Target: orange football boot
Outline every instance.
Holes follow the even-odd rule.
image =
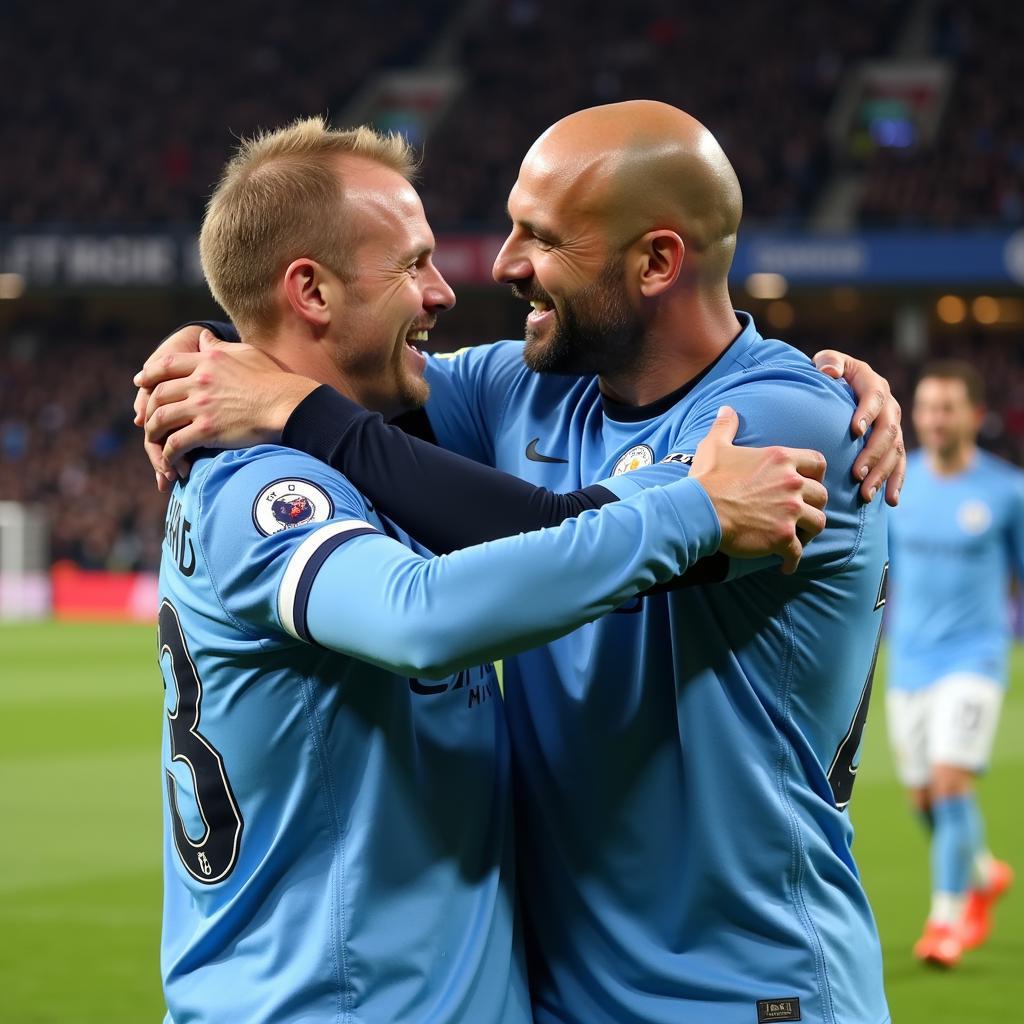
[[[922,936],[915,945],[913,951],[915,957],[922,962],[947,969],[955,967],[961,958],[963,946],[958,929],[953,926],[928,921]]]
[[[975,949],[986,941],[992,928],[992,910],[996,902],[1012,885],[1014,878],[1013,869],[1006,862],[995,860],[992,864],[989,884],[983,888],[976,888],[969,891],[962,918],[960,929],[962,945],[965,950]]]

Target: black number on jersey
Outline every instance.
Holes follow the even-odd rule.
[[[849,803],[858,768],[854,761],[860,746],[868,712],[881,637],[881,623],[879,623],[872,660],[853,719],[847,732],[837,748],[828,772],[828,779],[837,809],[844,810]],[[878,611],[885,605],[889,564],[887,560],[883,568],[874,610]]]
[[[197,839],[190,839],[177,805],[177,784],[172,773],[165,771],[171,822],[175,844],[184,867],[200,883],[211,884],[221,881],[229,875],[237,861],[243,821],[232,791],[220,754],[199,732],[201,713],[202,685],[188,649],[177,612],[169,601],[164,600],[160,607],[158,625],[159,659],[169,654],[171,672],[176,691],[175,711],[167,713],[170,735],[171,760],[186,764],[192,776],[196,804],[205,832]]]

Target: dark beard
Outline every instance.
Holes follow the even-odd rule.
[[[556,310],[554,330],[548,342],[538,340],[527,324],[523,357],[526,364],[534,372],[577,375],[611,374],[621,371],[636,361],[641,354],[644,330],[642,322],[629,304],[623,283],[624,257],[620,254],[608,261],[595,281],[565,301],[561,316]]]

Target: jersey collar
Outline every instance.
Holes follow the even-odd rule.
[[[735,311],[742,329],[725,349],[707,366],[694,377],[675,390],[649,403],[639,406],[623,403],[601,394],[602,409],[606,418],[622,422],[639,422],[658,417],[670,409],[687,395],[723,362],[729,362],[749,346],[758,336],[752,316],[742,311]]]

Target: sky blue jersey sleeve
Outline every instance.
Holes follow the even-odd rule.
[[[487,465],[495,465],[494,442],[501,424],[514,380],[526,371],[522,358],[523,342],[504,341],[463,349],[451,355],[431,355],[424,375],[432,390],[425,409],[437,441],[445,448]]]
[[[217,599],[226,617],[239,631],[268,645],[296,642],[280,619],[277,597],[281,579],[292,553],[323,527],[329,526],[347,539],[378,530],[360,493],[342,476],[310,457],[275,446],[259,446],[245,451],[221,453],[207,467],[198,461],[186,486],[201,488],[192,504],[196,533]]]
[[[671,445],[671,454],[662,462],[599,482],[622,499],[649,487],[663,485],[689,473],[693,454],[716,420],[718,409],[725,404],[736,410],[740,423],[735,444],[760,448],[775,445],[819,450],[827,458],[825,485],[829,493],[826,530],[807,545],[798,571],[838,568],[850,557],[857,538],[862,509],[857,487],[849,473],[861,443],[851,436],[850,422],[855,405],[847,386],[814,371],[779,367],[769,367],[727,377],[705,389],[683,419]],[[730,559],[729,579],[780,564],[781,559],[772,556],[754,559]]]
[[[312,642],[405,675],[433,677],[542,644],[604,614],[642,590],[669,580],[718,547],[721,531],[712,503],[698,482],[687,480],[588,512],[557,527],[478,545],[440,557],[424,557],[380,530],[360,494],[345,479],[310,457],[264,445],[245,453],[224,453],[202,480],[198,534],[222,610],[242,632],[270,643]]]
[[[281,620],[292,635],[353,655],[406,675],[440,677],[463,667],[506,656],[546,643],[608,612],[641,591],[683,573],[694,561],[716,550],[720,537],[717,515],[697,481],[682,482],[584,513],[556,527],[494,541],[433,558],[424,558],[385,536],[361,536],[335,549],[331,527],[325,526],[292,556],[282,578],[278,597]]]

